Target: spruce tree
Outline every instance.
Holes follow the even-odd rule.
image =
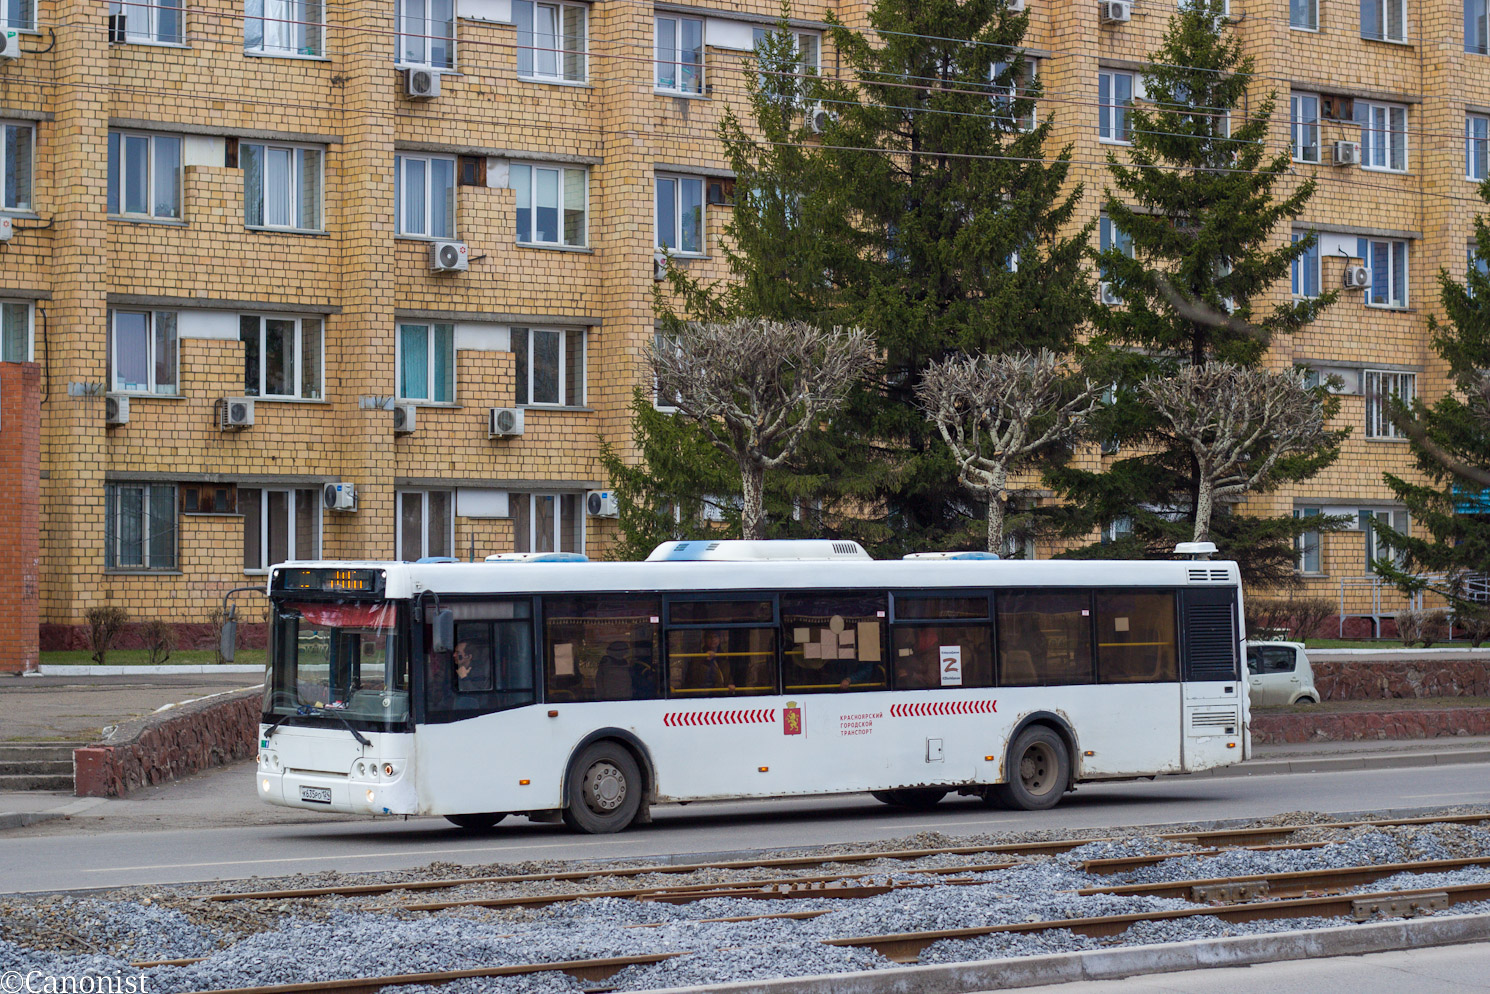
[[[1075,550],[1073,556],[1134,557],[1166,554],[1191,536],[1198,478],[1193,455],[1184,446],[1164,443],[1155,411],[1135,387],[1145,379],[1216,359],[1244,367],[1258,366],[1274,337],[1302,328],[1335,300],[1337,292],[1268,306],[1258,299],[1290,276],[1291,263],[1313,245],[1313,236],[1271,247],[1278,227],[1300,217],[1316,186],[1308,179],[1286,197],[1274,191],[1291,166],[1287,150],[1271,155],[1267,142],[1275,96],[1246,103],[1254,63],[1223,25],[1221,0],[1197,3],[1173,15],[1165,38],[1142,74],[1144,101],[1127,108],[1103,107],[1105,126],[1131,143],[1122,154],[1107,155],[1112,183],[1103,204],[1104,249],[1094,254],[1102,279],[1122,304],[1098,307],[1088,354],[1088,373],[1114,385],[1109,406],[1094,419],[1094,433],[1125,454],[1102,473],[1061,466],[1047,474],[1048,483],[1066,500],[1048,511],[1068,537],[1079,537],[1121,518],[1132,522],[1131,533],[1121,540]],[[1274,584],[1293,581],[1295,537],[1319,522],[1225,513],[1216,517],[1210,530],[1224,557],[1238,559],[1247,580]],[[1261,491],[1315,474],[1338,455],[1339,432],[1316,449],[1281,461]]]

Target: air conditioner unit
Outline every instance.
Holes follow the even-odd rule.
[[[110,426],[129,424],[129,396],[106,396],[105,401],[105,416],[106,424]]]
[[[326,483],[323,488],[323,507],[327,510],[353,512],[357,511],[357,498],[355,485],[350,482]]]
[[[0,58],[11,59],[21,58],[22,52],[19,46],[19,40],[18,31],[11,29],[0,31]]]
[[[245,397],[232,397],[219,400],[217,406],[220,431],[225,431],[246,429],[254,425],[254,399]]]
[[[406,96],[413,99],[427,99],[439,97],[441,82],[439,73],[429,69],[417,68],[404,69],[405,89]]]
[[[411,434],[416,431],[417,423],[417,407],[413,405],[398,405],[393,410],[393,426],[395,434]]]
[[[11,240],[14,231],[13,224],[13,220],[9,217],[0,217],[0,242]]]
[[[1345,141],[1335,141],[1333,147],[1333,164],[1342,166],[1351,165],[1359,165],[1361,161],[1361,146],[1359,142]]]
[[[468,248],[466,243],[451,241],[434,241],[430,247],[430,269],[435,272],[450,272],[467,271],[469,267]]]
[[[491,408],[489,412],[489,437],[508,437],[521,436],[524,432],[524,411],[516,408]]]
[[[834,116],[820,104],[814,104],[808,108],[806,115],[808,127],[813,133],[822,134],[830,127],[834,120]]]
[[[1107,24],[1124,23],[1131,21],[1132,4],[1129,0],[1099,0],[1099,13],[1100,21]]]
[[[589,517],[615,518],[619,516],[618,500],[611,491],[591,491],[587,494],[586,503],[586,512]]]
[[[1109,306],[1122,304],[1123,300],[1115,291],[1113,283],[1107,281],[1103,281],[1098,284],[1099,298],[1102,303]]]
[[[1025,0],[1012,0],[1009,4],[1009,10],[1013,12],[1023,12],[1026,8]]]
[[[1364,289],[1370,286],[1371,278],[1371,273],[1368,267],[1361,265],[1347,265],[1344,270],[1343,283],[1344,287],[1350,289]]]
[[[664,282],[667,278],[667,261],[665,257],[659,255],[654,257],[654,282]]]

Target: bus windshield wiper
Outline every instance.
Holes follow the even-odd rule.
[[[342,716],[326,709],[302,705],[293,713],[280,716],[270,727],[263,736],[266,740],[271,737],[281,724],[291,717],[304,716],[316,716],[333,718],[341,722],[354,737],[362,747],[370,747],[372,743],[349,722]]]

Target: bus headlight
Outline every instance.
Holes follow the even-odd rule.
[[[366,764],[360,761],[355,764],[355,771],[358,776],[366,776]]]

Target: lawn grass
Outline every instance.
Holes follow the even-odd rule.
[[[165,665],[210,665],[216,663],[216,651],[211,649],[174,650],[166,661]],[[40,663],[45,664],[94,664],[91,650],[73,650],[45,651],[40,653]],[[108,665],[146,665],[150,663],[149,652],[143,649],[115,649],[107,652],[106,661]],[[237,649],[233,663],[263,665],[266,660],[266,651],[262,649]]]

